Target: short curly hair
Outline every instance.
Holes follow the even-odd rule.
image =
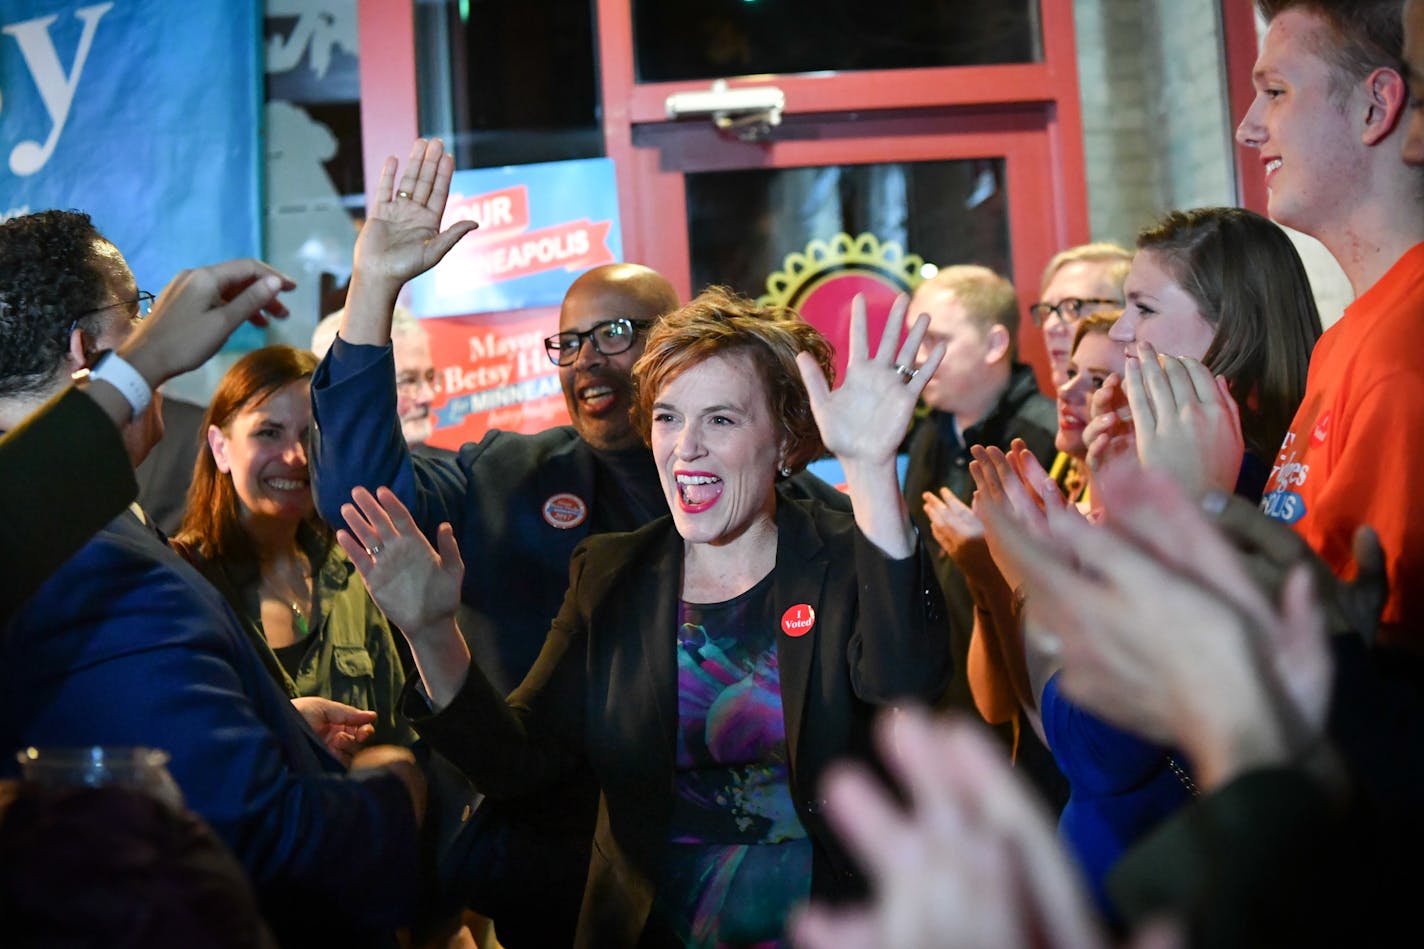
[[[103,253],[104,246],[113,247],[92,224],[90,216],[80,211],[47,210],[0,222],[0,397],[43,391],[59,372],[68,348],[68,328],[78,320],[80,328],[97,334],[98,324],[107,317],[91,312],[103,305],[120,268],[127,270],[120,255]]]
[[[680,374],[713,356],[742,353],[749,356],[767,395],[772,417],[780,429],[787,449],[782,463],[794,473],[823,453],[823,445],[795,356],[805,350],[815,358],[830,385],[834,384],[833,345],[791,308],[762,306],[723,287],[711,287],[681,308],[664,317],[650,330],[643,355],[632,369],[636,389],[632,420],[646,442],[651,443],[652,408],[659,392]]]

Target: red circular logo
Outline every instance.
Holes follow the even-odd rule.
[[[542,512],[546,523],[558,529],[571,529],[583,523],[587,516],[587,503],[576,495],[568,493],[558,493],[549,497],[544,503]]]
[[[1327,411],[1321,415],[1312,429],[1311,438],[1311,447],[1319,447],[1324,444],[1328,437],[1331,419],[1331,411]]]
[[[781,621],[781,626],[786,635],[793,637],[800,637],[810,632],[815,622],[815,610],[810,604],[802,603],[791,607],[784,612]]]

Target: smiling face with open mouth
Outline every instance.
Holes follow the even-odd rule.
[[[1257,96],[1236,130],[1238,143],[1258,150],[1268,194],[1268,214],[1273,221],[1319,237],[1331,224],[1347,216],[1354,197],[1350,183],[1361,173],[1355,144],[1360,136],[1349,117],[1369,106],[1361,100],[1362,81],[1343,98],[1336,86],[1336,69],[1322,53],[1336,44],[1327,20],[1307,9],[1288,9],[1272,19],[1252,74]]]
[[[747,354],[734,352],[716,355],[692,366],[668,382],[657,396],[652,409],[651,442],[661,482],[678,531],[687,543],[729,544],[774,528],[775,495],[774,484],[781,451],[781,428],[773,421],[766,390]]]
[[[263,401],[246,404],[231,418],[226,431],[211,425],[206,435],[218,470],[231,475],[244,522],[257,518],[298,521],[309,515],[313,507],[305,445],[311,422],[309,386],[305,379],[285,385]]]
[[[591,337],[584,339],[572,364],[559,366],[559,376],[571,422],[582,438],[598,450],[632,449],[642,441],[630,418],[633,388],[631,369],[644,349],[647,333],[639,330],[629,349],[609,355],[599,352]],[[565,297],[560,310],[559,332],[587,333],[598,324],[617,319],[651,323],[678,305],[670,284],[651,270],[636,265],[616,264],[594,269],[574,282]]]

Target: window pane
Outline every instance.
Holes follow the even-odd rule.
[[[694,293],[711,284],[722,284],[754,297],[766,292],[767,277],[781,270],[788,254],[805,252],[812,239],[829,242],[838,234],[873,234],[880,245],[896,242],[902,250],[938,267],[961,263],[980,263],[1008,276],[1011,268],[1007,202],[1002,186],[1004,170],[1001,158],[698,173],[685,176]]]
[[[1040,58],[1037,0],[885,0],[869,4],[859,0],[820,0],[812,5],[800,0],[633,0],[636,66],[639,80],[647,82],[712,78],[767,73],[800,73],[829,70],[850,71],[1033,62]]]
[[[453,148],[458,168],[473,168],[603,156],[604,148],[600,124],[592,0],[428,0],[415,5],[418,80],[421,134],[443,136]]]

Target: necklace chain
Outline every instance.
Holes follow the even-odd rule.
[[[1166,754],[1166,760],[1169,768],[1192,797],[1200,797],[1200,790],[1191,777],[1181,766],[1171,754]]]
[[[263,576],[262,584],[281,602],[285,604],[292,613],[294,626],[298,634],[298,639],[302,639],[309,635],[310,629],[306,615],[297,600],[279,595],[269,577]],[[303,578],[304,583],[310,579],[310,575],[304,573]]]

